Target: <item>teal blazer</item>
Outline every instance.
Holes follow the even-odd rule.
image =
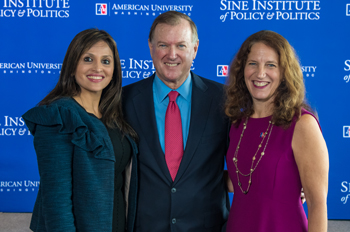
[[[30,229],[36,232],[74,231],[93,232],[112,232],[113,207],[115,154],[108,132],[102,121],[93,115],[88,113],[73,98],[62,98],[47,106],[38,106],[26,112],[23,116],[27,126],[34,137],[34,145],[37,157],[40,179],[40,185],[31,220]],[[133,149],[132,161],[125,172],[126,176],[127,224],[128,231],[133,231],[136,209],[137,185],[137,147],[134,141],[128,136],[127,137]]]

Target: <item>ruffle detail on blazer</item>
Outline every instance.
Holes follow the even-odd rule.
[[[108,137],[105,138],[97,136],[94,132],[88,129],[77,109],[74,109],[74,107],[64,106],[54,103],[47,105],[35,107],[26,112],[22,117],[31,133],[35,136],[36,128],[38,125],[51,127],[55,126],[59,126],[59,133],[64,134],[71,134],[71,142],[75,145],[87,151],[92,152],[95,158],[111,160],[115,161],[114,155],[110,155],[112,152],[101,152],[112,149],[112,145]],[[73,99],[62,99],[57,101],[59,102],[64,101],[69,104],[76,104]],[[88,113],[84,112],[88,117],[92,117]],[[107,132],[105,136],[109,136]]]

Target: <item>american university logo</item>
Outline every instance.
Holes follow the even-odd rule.
[[[350,138],[350,126],[343,126],[343,138]]]
[[[228,76],[228,65],[217,65],[217,76],[220,77],[224,77]]]
[[[38,190],[40,183],[40,181],[27,180],[15,181],[5,181],[1,180],[0,183],[0,193],[22,192],[33,192]]]
[[[50,74],[59,75],[62,65],[62,63],[55,63],[35,62],[18,62],[12,63],[7,62],[3,63],[0,63],[0,73],[7,74]]]
[[[107,4],[105,3],[96,3],[96,15],[107,15]]]
[[[346,4],[346,16],[350,16],[350,4]]]
[[[96,3],[96,15],[106,15],[110,16],[112,15],[131,16],[135,16],[139,15],[144,16],[157,16],[162,13],[170,10],[174,11],[178,11],[190,16],[193,9],[193,5],[169,5],[147,4],[137,4],[123,3],[119,1],[117,3],[113,3],[108,5],[107,3]]]
[[[301,68],[303,73],[305,77],[315,77],[317,66],[302,66]]]

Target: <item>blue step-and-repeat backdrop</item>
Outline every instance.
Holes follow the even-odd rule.
[[[155,71],[149,52],[147,39],[150,27],[156,16],[168,10],[175,10],[189,15],[198,26],[200,44],[198,53],[191,69],[197,74],[221,83],[225,82],[229,64],[242,43],[249,35],[263,29],[273,30],[283,35],[294,47],[300,59],[306,85],[308,101],[318,113],[326,142],[328,146],[330,162],[328,208],[329,219],[350,219],[350,103],[349,99],[350,81],[350,0],[280,0],[276,1],[254,0],[239,1],[217,0],[204,1],[200,0],[120,0],[116,1],[96,0],[0,0],[0,137],[0,212],[31,212],[34,204],[40,182],[33,143],[33,138],[25,125],[21,115],[40,101],[57,83],[64,56],[70,42],[77,33],[88,28],[97,28],[107,30],[116,40],[120,54],[123,74],[123,86],[147,77]]]

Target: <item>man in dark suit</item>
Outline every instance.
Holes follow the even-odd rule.
[[[196,56],[199,43],[196,26],[188,16],[178,12],[171,11],[159,15],[153,23],[149,36],[149,46],[156,72],[149,78],[127,86],[123,88],[123,101],[125,117],[138,134],[139,138],[139,183],[138,204],[135,232],[163,232],[167,231],[182,232],[217,232],[224,231],[224,225],[227,219],[229,208],[229,202],[223,177],[224,163],[224,158],[227,148],[228,122],[223,113],[223,85],[201,77],[190,71],[192,62]]]

